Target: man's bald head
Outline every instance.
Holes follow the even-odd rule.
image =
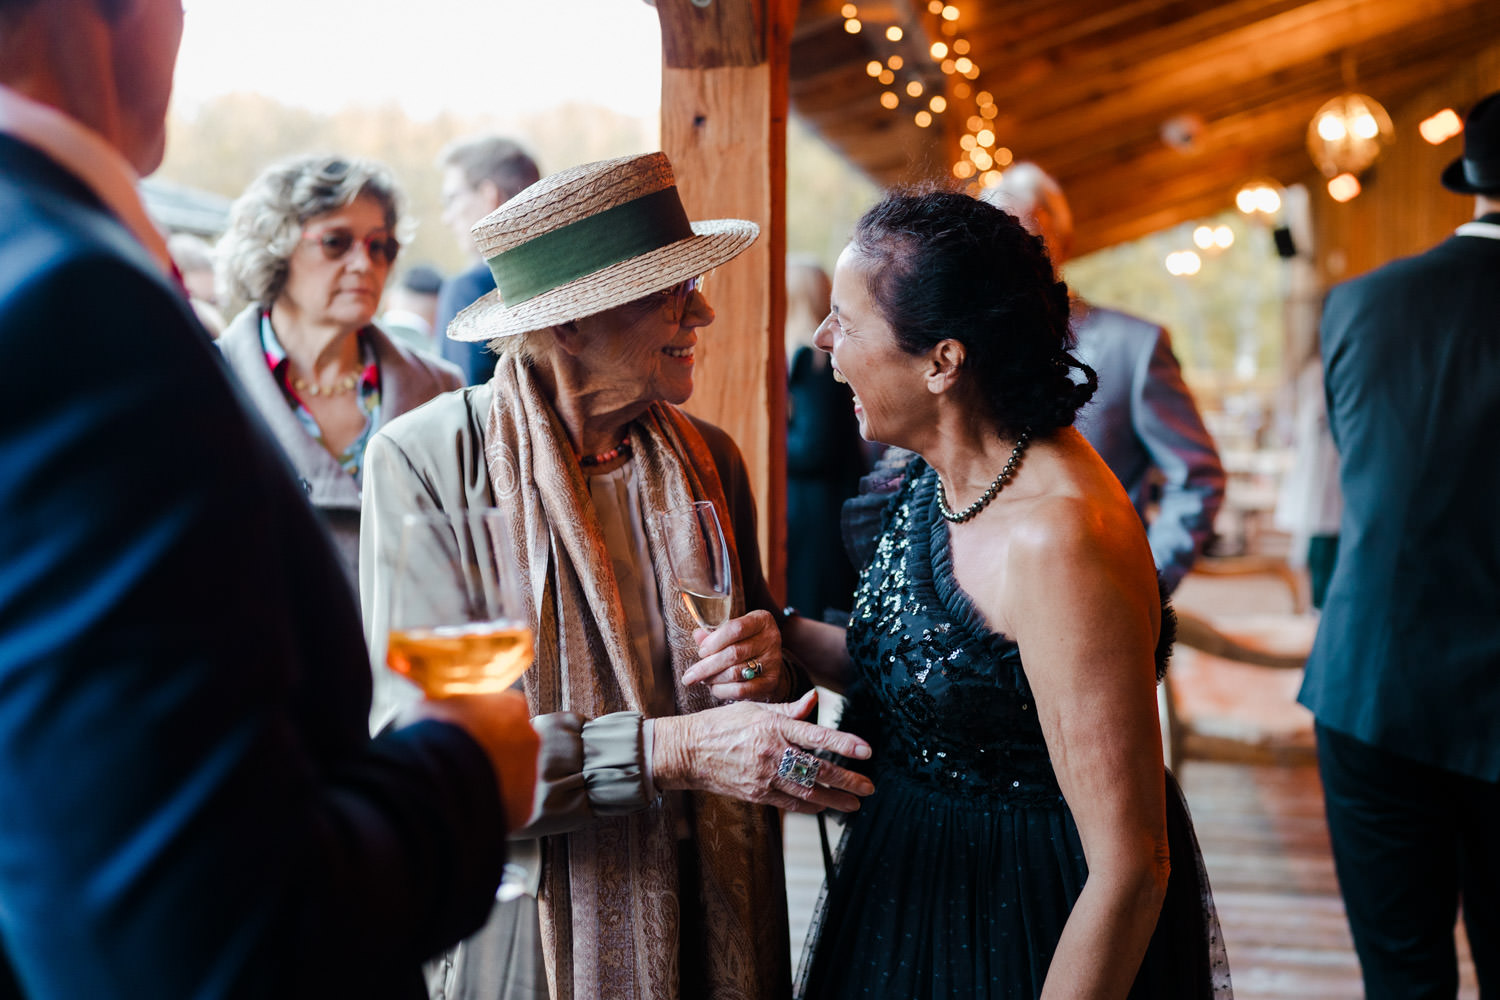
[[[1070,208],[1060,186],[1054,179],[1034,163],[1020,161],[1004,171],[998,183],[983,190],[980,195],[981,199],[1015,216],[1030,232],[1043,238],[1055,267],[1060,267],[1070,256],[1073,234],[1073,220]]]

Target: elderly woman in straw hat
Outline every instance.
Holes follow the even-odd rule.
[[[665,155],[651,154],[589,164],[555,174],[526,189],[475,226],[474,237],[496,276],[498,291],[461,313],[447,331],[457,340],[489,340],[501,358],[491,382],[442,397],[380,431],[369,445],[360,575],[373,647],[382,641],[380,594],[405,513],[496,506],[508,512],[508,543],[527,587],[538,642],[536,661],[522,681],[542,740],[535,814],[523,836],[540,837],[540,864],[511,870],[489,926],[433,970],[445,995],[588,997],[786,997],[791,976],[777,808],[853,810],[873,786],[850,771],[809,758],[807,748],[865,757],[864,741],[803,721],[814,705],[804,674],[782,658],[778,618],[759,565],[753,506],[742,459],[727,434],[676,409],[692,392],[696,344],[713,317],[699,278],[749,247],[759,230],[741,219],[689,223]],[[731,619],[712,633],[693,630],[662,558],[665,541],[652,512],[692,501],[711,501],[729,531],[735,582]],[[400,698],[401,681],[387,675],[378,686],[376,725]]]

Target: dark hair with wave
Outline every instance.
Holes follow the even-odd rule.
[[[1070,353],[1076,343],[1070,327],[1068,287],[1056,275],[1041,240],[1027,232],[1013,216],[969,196],[951,192],[898,192],[886,196],[857,222],[852,248],[869,262],[869,292],[902,350],[916,355],[949,338],[965,345],[964,372],[972,374],[978,394],[1005,435],[1013,437],[1024,431],[1040,438],[1073,423],[1078,409],[1091,398],[1098,385],[1096,373]]]

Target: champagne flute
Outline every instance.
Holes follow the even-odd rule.
[[[687,610],[702,628],[711,631],[723,624],[729,616],[732,598],[732,580],[728,545],[714,505],[708,501],[698,501],[658,512],[665,542],[669,568]]]
[[[406,676],[431,698],[502,692],[512,686],[532,663],[535,643],[519,581],[507,546],[503,545],[505,512],[490,508],[472,508],[452,514],[407,514],[403,519],[400,546],[390,590],[387,661],[393,670]]]

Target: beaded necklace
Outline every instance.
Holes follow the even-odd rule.
[[[630,458],[633,450],[629,437],[627,435],[614,447],[604,452],[586,456],[579,456],[578,460],[581,466],[590,467],[606,464],[620,457]]]
[[[989,504],[1012,478],[1030,441],[1029,431],[1022,431],[1012,452],[1001,472],[979,498],[961,511],[955,513],[948,506],[941,476],[938,477],[937,488],[940,513],[950,523],[963,523],[973,518]]]

